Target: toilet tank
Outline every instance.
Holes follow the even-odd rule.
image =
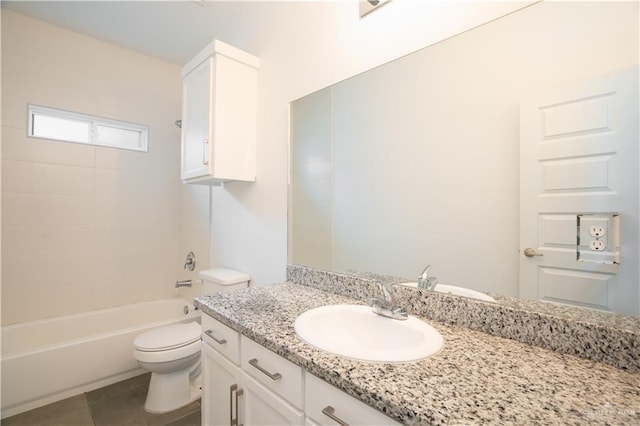
[[[249,282],[251,278],[248,274],[230,269],[222,268],[216,268],[200,271],[200,277],[202,280],[202,295],[224,292],[248,287]]]

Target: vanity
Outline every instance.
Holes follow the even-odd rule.
[[[640,421],[640,375],[637,370],[619,368],[599,362],[561,353],[429,318],[423,318],[444,337],[444,347],[440,352],[420,361],[404,363],[365,362],[333,355],[305,343],[296,336],[294,322],[300,314],[319,306],[346,304],[365,304],[359,292],[372,292],[376,287],[355,286],[342,276],[334,275],[323,288],[291,282],[301,271],[288,272],[289,282],[196,298],[196,305],[203,311],[203,360],[205,379],[203,402],[203,419],[206,424],[250,424],[271,422],[275,424],[520,424],[543,423],[570,424],[632,424]],[[448,295],[436,296],[449,300]]]
[[[348,424],[400,425],[396,421],[313,375],[298,363],[291,362],[286,355],[273,351],[276,347],[265,342],[261,344],[211,316],[205,314],[202,319],[203,335],[202,355],[204,378],[202,411],[204,424],[211,425],[227,424],[232,425],[246,424],[309,425],[334,424],[326,420],[342,421]],[[271,295],[277,299],[279,294],[284,298],[289,290],[285,285],[269,288],[278,290]],[[255,304],[266,294],[259,292],[248,298],[247,303]],[[206,298],[201,298],[199,306],[206,312],[209,305]],[[287,333],[284,328],[274,327],[271,331]]]

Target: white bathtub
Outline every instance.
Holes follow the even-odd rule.
[[[173,298],[128,305],[18,324],[3,326],[1,330],[2,344],[1,369],[1,413],[3,418],[62,399],[98,388],[143,373],[132,356],[134,338],[143,331],[161,325],[199,320],[200,314],[191,303],[180,298]],[[188,313],[184,312],[186,306]]]

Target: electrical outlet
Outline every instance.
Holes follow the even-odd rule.
[[[593,237],[603,237],[606,233],[606,231],[604,227],[600,226],[591,226],[589,229],[589,234]]]
[[[605,243],[603,241],[596,239],[597,240],[592,240],[589,244],[589,248],[593,251],[604,251],[606,247]]]

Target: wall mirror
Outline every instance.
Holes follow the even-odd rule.
[[[521,249],[519,245],[519,107],[522,97],[535,91],[584,80],[638,64],[638,5],[633,3],[545,2],[536,4],[294,101],[291,106],[291,182],[289,192],[289,263],[336,271],[363,271],[415,280],[428,263],[440,282],[479,291],[517,297]]]

